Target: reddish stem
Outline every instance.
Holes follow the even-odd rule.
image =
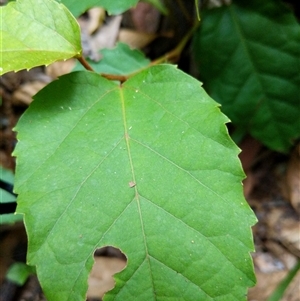
[[[94,71],[93,69],[85,59],[82,55],[81,57],[79,57],[77,58],[80,63],[82,64],[85,69],[90,71]]]

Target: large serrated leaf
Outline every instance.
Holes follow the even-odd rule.
[[[269,0],[263,1],[255,0],[249,2],[234,0],[232,5],[204,11],[202,13],[202,24],[195,38],[194,44],[200,72],[205,88],[212,97],[222,104],[222,109],[237,126],[239,131],[247,131],[270,148],[280,151],[287,151],[295,140],[300,136],[300,99],[299,95],[300,79],[300,26],[290,10],[279,1]]]
[[[172,66],[165,65],[151,67],[136,75],[120,86],[101,77],[97,74],[84,71],[75,72],[64,76],[53,82],[36,95],[32,104],[17,125],[18,143],[15,153],[17,157],[17,167],[15,189],[19,195],[17,212],[23,213],[29,238],[28,263],[37,266],[38,276],[49,301],[84,300],[87,287],[87,278],[93,262],[93,252],[99,247],[110,245],[120,248],[128,257],[128,266],[116,276],[116,287],[106,295],[105,300],[192,300],[245,300],[246,287],[253,285],[255,279],[249,251],[254,250],[250,228],[256,219],[243,197],[241,181],[244,175],[237,157],[239,151],[229,137],[224,124],[229,120],[220,112],[217,104],[204,92],[200,83]]]
[[[73,15],[77,17],[86,11],[90,8],[97,6],[101,6],[107,10],[109,14],[114,15],[120,14],[132,7],[136,5],[139,0],[87,0],[83,1],[71,0],[58,0],[56,1],[64,3],[73,14]]]
[[[23,0],[10,3],[0,9],[1,20],[0,25],[0,43],[1,47],[0,56],[0,75],[10,71],[17,71],[23,69],[29,69],[36,66],[49,64],[59,60],[62,60],[81,55],[81,46],[79,25],[76,20],[68,10],[63,5],[51,0]]]

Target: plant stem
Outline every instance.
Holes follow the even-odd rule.
[[[78,60],[85,69],[90,71],[94,71],[93,69],[86,60],[83,56],[81,56],[77,58]]]
[[[121,81],[120,82],[122,83],[126,81],[130,76],[117,75],[102,73],[100,73],[101,76],[109,80]]]
[[[198,27],[199,26],[199,22],[197,22],[187,33],[176,47],[172,50],[159,58],[155,60],[150,63],[150,66],[155,65],[166,62],[177,62],[184,48],[192,36],[194,32]],[[100,73],[101,76],[109,80],[113,80],[118,81],[122,83],[137,73],[149,67],[149,66],[146,67],[141,69],[126,76],[122,75],[117,75],[102,73]],[[83,56],[77,58],[79,62],[83,65],[85,69],[90,71],[94,71],[93,69],[85,59]]]
[[[294,278],[299,270],[300,270],[300,261],[298,261],[298,262],[293,269],[292,268],[288,274],[277,287],[270,297],[266,300],[269,301],[280,301],[282,298],[287,288]]]
[[[187,33],[180,42],[174,49],[157,59],[151,62],[150,65],[151,66],[166,62],[170,62],[170,61],[174,62],[179,59],[180,55],[187,43],[190,39],[192,36],[194,32],[198,27],[199,26],[199,22],[197,22]],[[111,80],[117,80],[121,82],[122,83],[126,81],[129,78],[141,71],[148,68],[150,66],[147,66],[126,76],[116,75],[106,74],[102,74],[100,75],[104,77]]]
[[[109,80],[113,80],[120,81],[122,83],[128,79],[128,77],[127,76],[119,75],[115,75],[111,74],[101,73],[100,75],[105,78]],[[94,70],[83,56],[77,58],[78,60],[86,70],[92,71],[95,72]]]
[[[199,5],[198,0],[195,0],[196,12],[198,20],[199,22],[201,18],[200,19]]]
[[[162,56],[155,60],[151,62],[151,65],[155,65],[166,62],[173,62],[173,63],[178,61],[181,54],[184,48],[192,36],[194,32],[198,27],[199,26],[199,22],[197,22],[187,33],[180,42],[174,49]]]
[[[182,0],[177,0],[176,2],[184,16],[187,21],[192,25],[193,23],[193,18],[191,17],[189,12],[184,4],[184,1]],[[170,1],[171,2],[174,0]],[[174,19],[174,14],[173,17]]]

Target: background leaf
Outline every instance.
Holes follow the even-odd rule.
[[[300,80],[300,27],[291,11],[279,1],[270,0],[262,1],[255,0],[250,2],[240,1],[233,1],[232,5],[214,9],[203,11],[201,27],[195,37],[194,44],[194,50],[198,63],[200,72],[206,91],[215,99],[222,104],[222,109],[242,133],[246,131],[272,149],[280,151],[287,151],[295,139],[300,136],[300,125],[299,121],[300,111],[300,98],[299,94]]]
[[[2,21],[0,24],[0,44],[5,46],[5,48],[1,47],[0,75],[10,71],[17,71],[23,69],[29,69],[36,66],[49,64],[59,60],[64,60],[81,54],[80,30],[77,22],[72,15],[63,5],[51,0],[21,0],[23,1],[11,2],[4,7],[0,7],[0,13]]]
[[[168,14],[168,10],[165,4],[162,0],[144,0],[144,2],[147,2],[151,4],[158,9],[161,13],[166,15]]]
[[[14,180],[14,175],[11,170],[4,168],[0,165],[0,179],[9,184],[13,186]],[[0,203],[7,203],[14,202],[16,198],[16,197],[8,192],[1,188],[0,189]]]
[[[111,49],[102,49],[100,52],[103,57],[99,62],[95,62],[87,58],[87,60],[94,70],[99,73],[105,73],[119,75],[128,75],[148,66],[150,64],[150,60],[146,58],[142,52],[136,49],[132,49],[126,44],[118,42],[115,48]],[[73,71],[84,70],[84,68],[78,61]]]
[[[76,18],[77,17],[89,9],[93,7],[98,6],[102,7],[106,10],[107,10],[109,14],[114,15],[120,14],[132,7],[133,7],[137,4],[139,0],[113,0],[115,1],[107,0],[87,0],[83,1],[71,0],[58,0],[58,1],[64,3]]]
[[[10,281],[15,283],[19,286],[20,286],[24,285],[30,275],[35,273],[35,268],[27,265],[24,263],[20,262],[16,262],[12,264],[6,274],[5,278],[10,280]]]
[[[245,300],[246,287],[254,284],[255,278],[249,251],[254,250],[250,228],[256,219],[243,197],[241,180],[244,176],[237,155],[239,151],[229,137],[224,124],[228,120],[220,111],[217,104],[205,93],[198,81],[169,65],[151,67],[134,76],[120,86],[101,77],[97,74],[85,71],[73,72],[50,84],[36,95],[32,104],[20,120],[17,128],[19,141],[15,153],[17,157],[17,168],[15,188],[19,195],[17,212],[24,213],[25,223],[29,238],[28,263],[37,266],[37,274],[49,301],[85,300],[86,281],[93,262],[93,253],[96,248],[109,245],[120,248],[128,258],[128,266],[116,276],[116,287],[106,295],[105,300],[148,300]]]
[[[3,214],[3,211],[0,212],[1,213],[0,218],[0,225],[4,224],[8,224],[23,220],[23,216],[18,214]],[[13,186],[14,182],[14,175],[11,171],[0,166],[0,179],[6,183],[12,186]],[[5,190],[1,188],[0,189],[0,204],[9,203],[15,203],[16,201],[16,197]]]

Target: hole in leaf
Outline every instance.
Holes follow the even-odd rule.
[[[97,249],[94,253],[94,264],[88,280],[88,289],[87,294],[88,300],[101,300],[105,293],[113,289],[115,285],[115,281],[113,275],[121,271],[125,268],[127,263],[127,259],[124,253],[122,253],[120,249],[111,246],[107,246],[102,248]]]

